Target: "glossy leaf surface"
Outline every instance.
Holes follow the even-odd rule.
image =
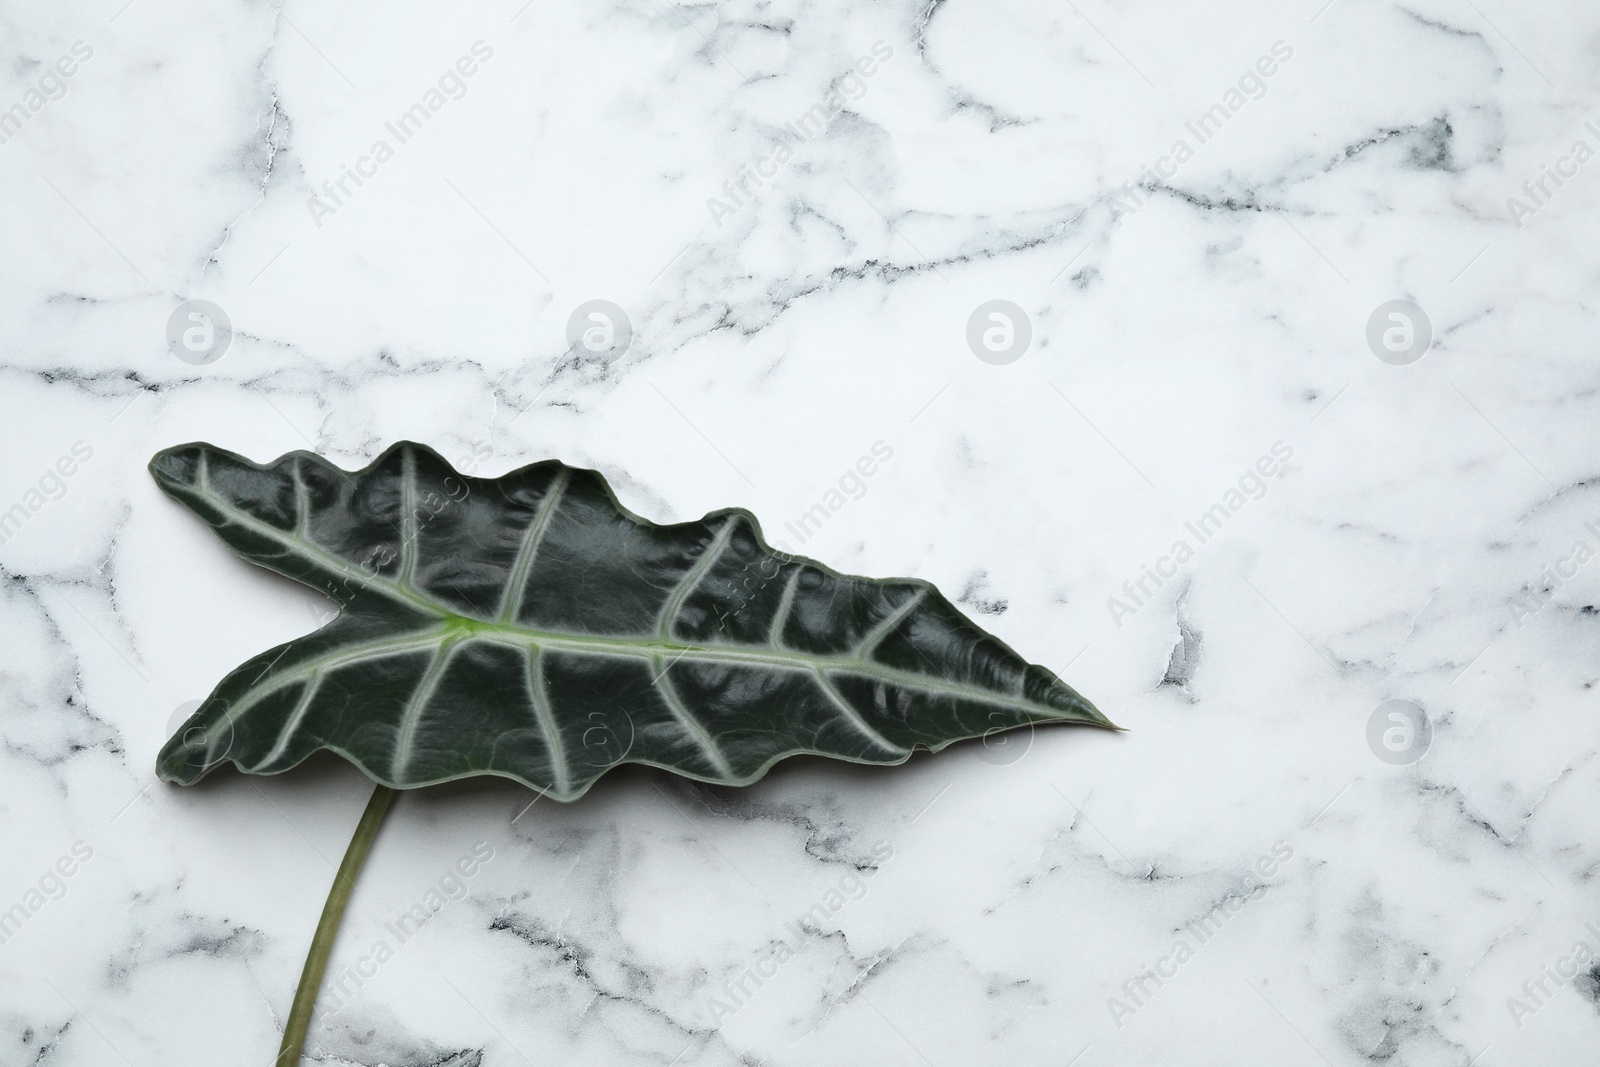
[[[251,774],[282,773],[321,748],[340,753],[381,784],[406,789],[482,773],[511,777],[563,801],[577,798],[606,770],[625,762],[646,763],[711,783],[748,784],[784,756],[811,753],[864,763],[899,764],[913,751],[1029,724],[1059,721],[1111,726],[1090,704],[1048,670],[1029,664],[963,616],[927,582],[855,578],[767,547],[752,514],[723,510],[693,522],[658,526],[623,509],[600,474],[547,460],[490,480],[463,476],[425,446],[402,442],[362,471],[347,472],[308,452],[292,453],[264,466],[206,444],[163,450],[149,466],[161,488],[199,515],[239,556],[329,594],[343,609],[329,625],[248,661],[225,678],[158,756],[159,777],[187,785],[227,760]]]

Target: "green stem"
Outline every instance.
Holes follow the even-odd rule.
[[[341,921],[357,878],[395,793],[394,789],[378,784],[374,790],[337,871],[309,950],[285,1029],[275,1067],[297,1067],[320,989]]]

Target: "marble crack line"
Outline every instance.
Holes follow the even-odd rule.
[[[563,937],[542,929],[543,923],[536,921],[530,924],[519,916],[493,919],[488,930],[508,932],[531,947],[553,954],[591,994],[590,1000],[579,1014],[579,1018],[587,1016],[595,1004],[602,1001],[635,1007],[658,1019],[685,1037],[692,1039],[718,1038],[718,1031],[699,1029],[678,1020],[663,1009],[647,1002],[642,998],[608,988],[589,970],[586,962],[592,951]],[[621,960],[619,966],[645,974],[644,970]]]
[[[229,242],[236,227],[265,201],[276,167],[278,154],[287,148],[286,143],[279,144],[278,129],[280,120],[287,129],[288,119],[282,107],[276,83],[271,83],[266,123],[267,129],[260,145],[265,151],[265,159],[256,199],[235,217],[224,229],[220,240],[209,252],[201,273],[202,283],[211,266],[219,264],[218,255]],[[263,74],[271,54],[270,46],[256,69]]]

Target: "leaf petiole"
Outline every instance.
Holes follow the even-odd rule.
[[[297,1067],[328,962],[334,946],[341,921],[358,876],[396,791],[379,783],[375,788],[359,822],[335,877],[314,935],[288,1017],[275,1067]]]

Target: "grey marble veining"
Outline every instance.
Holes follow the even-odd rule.
[[[845,3],[341,5],[110,2],[14,6],[0,17],[0,182],[6,206],[0,328],[0,1065],[269,1063],[327,885],[367,794],[363,778],[331,758],[269,780],[223,772],[188,790],[152,780],[173,716],[243,659],[327,621],[329,605],[232,557],[144,473],[156,449],[201,438],[262,460],[305,447],[351,468],[411,438],[486,476],[550,456],[604,470],[629,507],[659,521],[748,506],[775,540],[845,571],[931,579],[975,619],[1094,699],[1127,733],[1056,729],[959,746],[891,772],[794,761],[747,791],[717,790],[630,768],[568,807],[494,781],[402,796],[361,879],[308,1049],[323,1062],[366,1065],[1283,1064],[1513,1067],[1583,1061],[1600,1051],[1596,684],[1600,676],[1600,379],[1594,302],[1600,138],[1600,16],[1584,4],[1236,2],[1184,10],[1148,3]]]

